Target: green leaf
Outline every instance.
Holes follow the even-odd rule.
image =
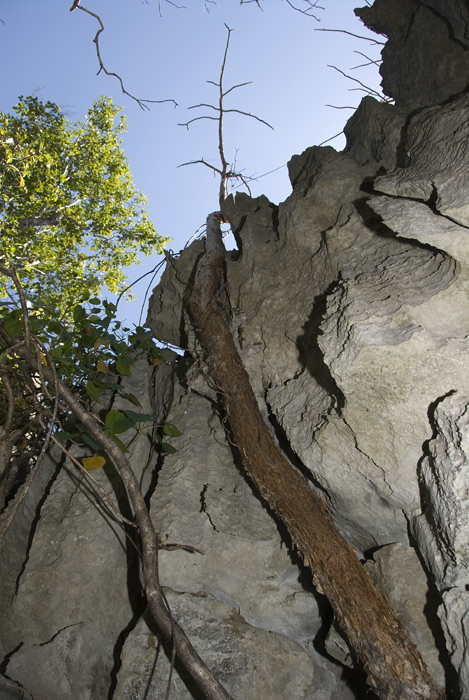
[[[76,324],[77,324],[84,320],[86,316],[86,310],[80,305],[76,305],[73,310],[73,319]]]
[[[105,427],[106,431],[110,434],[117,434],[122,433],[135,426],[136,422],[130,419],[120,411],[115,409],[111,409],[107,414],[105,420]]]
[[[138,413],[128,409],[124,411],[124,412],[127,417],[132,420],[136,423],[147,422],[154,422],[154,415],[152,414]]]
[[[91,436],[88,433],[84,432],[81,435],[83,442],[96,451],[102,449],[101,445]]]
[[[23,330],[23,322],[22,318],[12,317],[14,316],[10,316],[5,319],[4,324],[4,328],[7,333],[13,338],[15,338],[19,336]]]
[[[126,124],[118,117],[120,109],[104,96],[95,101],[83,121],[68,121],[55,103],[42,101],[35,97],[26,97],[18,101],[11,114],[0,112],[0,137],[2,165],[0,202],[4,203],[0,236],[0,246],[6,266],[22,266],[21,282],[28,291],[28,300],[34,298],[43,309],[52,304],[68,324],[75,318],[75,325],[85,319],[75,307],[86,300],[94,307],[99,308],[98,292],[106,285],[112,293],[118,293],[125,287],[126,278],[122,269],[137,262],[143,254],[161,253],[168,240],[158,235],[146,211],[146,201],[135,185],[122,146],[122,135]],[[52,226],[18,228],[18,222],[38,211],[38,201],[48,215],[54,216],[60,211],[64,212],[62,219]],[[116,304],[102,302],[108,320],[115,318]],[[25,259],[36,262],[32,265],[24,264]]]
[[[178,437],[182,435],[182,434],[176,426],[170,423],[165,422],[164,427],[164,433],[169,436],[174,437]]]
[[[123,397],[126,398],[132,402],[132,403],[138,407],[141,407],[141,404],[137,397],[134,394],[130,393],[125,393],[124,392]]]
[[[116,368],[119,374],[125,376],[129,376],[131,375],[131,371],[129,366],[126,362],[122,356],[119,356],[116,363]]]
[[[66,431],[57,431],[54,435],[56,439],[57,439],[63,442],[66,442],[72,439],[72,435],[70,432]]]
[[[121,450],[124,453],[128,453],[129,451],[127,447],[115,434],[111,433],[110,432],[110,437],[114,442]]]
[[[86,392],[89,397],[92,401],[96,403],[100,403],[100,393],[98,389],[95,385],[91,380],[88,380],[86,384]]]
[[[60,334],[63,329],[62,325],[59,322],[52,320],[47,325],[49,332],[56,334]]]
[[[161,445],[166,454],[175,454],[177,451],[177,449],[168,443],[164,442],[162,442]]]

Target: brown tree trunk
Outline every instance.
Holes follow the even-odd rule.
[[[337,530],[324,504],[301,474],[291,466],[277,445],[261,414],[246,371],[243,365],[226,322],[222,298],[224,286],[224,249],[220,227],[220,214],[211,214],[207,221],[207,236],[205,252],[198,264],[190,306],[208,366],[222,397],[233,438],[241,455],[246,472],[270,507],[286,526],[294,544],[313,573],[318,586],[330,601],[336,618],[367,674],[367,682],[382,700],[438,700],[443,697],[430,676],[419,653],[402,626],[395,617],[389,603],[377,590],[349,544]]]

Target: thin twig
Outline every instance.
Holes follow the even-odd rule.
[[[101,497],[96,493],[98,499],[102,507],[106,509],[108,513],[114,520],[120,524],[125,524],[133,528],[137,528],[136,524],[123,516],[117,509],[113,503],[110,496],[106,491],[91,475],[85,468],[65,447],[55,436],[52,436],[52,440],[75,466],[80,470],[93,485],[92,487],[97,493],[98,489],[103,495]],[[107,505],[102,501],[103,496],[109,504]]]
[[[386,42],[382,42],[377,40],[372,37],[359,35],[348,31],[347,30],[335,29],[322,28],[318,28],[314,31],[332,32],[336,32],[345,34],[361,39],[366,40],[371,42],[371,44],[380,45],[384,46]]]
[[[367,59],[368,63],[352,67],[350,70],[353,70],[364,67],[368,67],[370,65],[374,65],[379,68],[379,67],[382,62],[382,60],[375,60],[360,51],[354,50],[354,54],[355,53],[362,56],[366,59]]]
[[[342,131],[337,134],[327,139],[319,144],[318,145],[318,146],[322,146],[327,143],[335,139],[343,134],[343,131]]]
[[[317,21],[320,21],[319,17],[312,13],[314,9],[324,10],[325,8],[317,4],[317,0],[314,3],[310,0],[301,0],[306,4],[306,8],[297,7],[291,0],[286,0],[287,4],[293,9],[307,16],[311,17]]]
[[[191,119],[184,123],[180,123],[179,126],[185,126],[187,130],[192,123],[202,120],[209,120],[218,122],[218,147],[220,163],[220,168],[209,163],[203,158],[183,163],[179,167],[196,164],[204,165],[220,176],[219,202],[220,208],[227,195],[229,180],[240,180],[251,195],[248,181],[255,178],[247,178],[240,172],[236,172],[235,165],[230,167],[226,157],[223,138],[224,118],[226,114],[234,113],[254,119],[266,126],[273,128],[268,122],[246,111],[233,108],[226,109],[224,105],[224,98],[236,89],[250,84],[250,82],[238,83],[225,90],[223,84],[232,29],[225,24],[228,33],[218,83],[208,79],[208,83],[218,88],[218,104],[200,103],[189,107],[188,109],[204,108],[215,111],[216,115],[205,114]]]
[[[354,82],[359,84],[362,88],[356,88],[354,90],[361,89],[369,95],[375,96],[381,100],[383,99],[383,96],[377,91],[369,87],[363,83],[359,80],[350,76],[343,71],[337,67],[332,65],[327,66],[335,70],[348,79]]]
[[[81,10],[95,18],[98,22],[100,26],[93,40],[96,47],[96,50],[99,66],[98,76],[101,71],[105,73],[107,76],[114,77],[119,81],[122,92],[136,102],[142,110],[149,109],[149,104],[159,104],[168,102],[172,102],[175,107],[178,106],[177,102],[173,99],[154,100],[146,99],[142,99],[135,96],[128,92],[124,85],[123,80],[120,75],[107,69],[104,64],[101,55],[99,41],[100,34],[104,31],[104,25],[99,15],[86,8],[80,4],[80,0],[76,0],[70,10],[71,11],[77,9]]]

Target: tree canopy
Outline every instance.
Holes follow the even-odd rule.
[[[137,263],[140,254],[161,253],[167,240],[159,236],[146,211],[146,197],[136,189],[121,143],[121,135],[126,129],[126,122],[110,98],[100,97],[89,110],[84,121],[71,122],[64,115],[59,106],[51,102],[42,102],[36,97],[20,98],[11,115],[0,111],[0,246],[4,264],[16,268],[31,302],[40,307],[59,310],[66,317],[78,302],[96,294],[105,285],[115,293],[123,290],[126,279],[122,267]],[[7,292],[6,281],[0,281],[0,292],[4,297]]]

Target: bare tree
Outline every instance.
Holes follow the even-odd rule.
[[[220,168],[208,163],[204,158],[181,164],[179,167],[196,164],[201,164],[209,168],[220,176],[219,202],[220,208],[227,195],[227,188],[230,180],[240,180],[249,190],[248,179],[230,165],[226,158],[223,137],[224,119],[226,114],[233,113],[252,118],[272,129],[273,127],[264,120],[248,112],[233,108],[226,109],[224,102],[225,97],[236,89],[246,86],[250,81],[234,85],[226,90],[224,88],[224,77],[232,29],[225,24],[228,34],[218,83],[210,80],[206,82],[218,88],[219,96],[217,105],[202,103],[189,107],[188,109],[206,108],[215,112],[215,114],[197,116],[184,123],[178,124],[187,128],[193,123],[200,120],[207,120],[216,121],[218,128],[218,147],[220,162]]]

